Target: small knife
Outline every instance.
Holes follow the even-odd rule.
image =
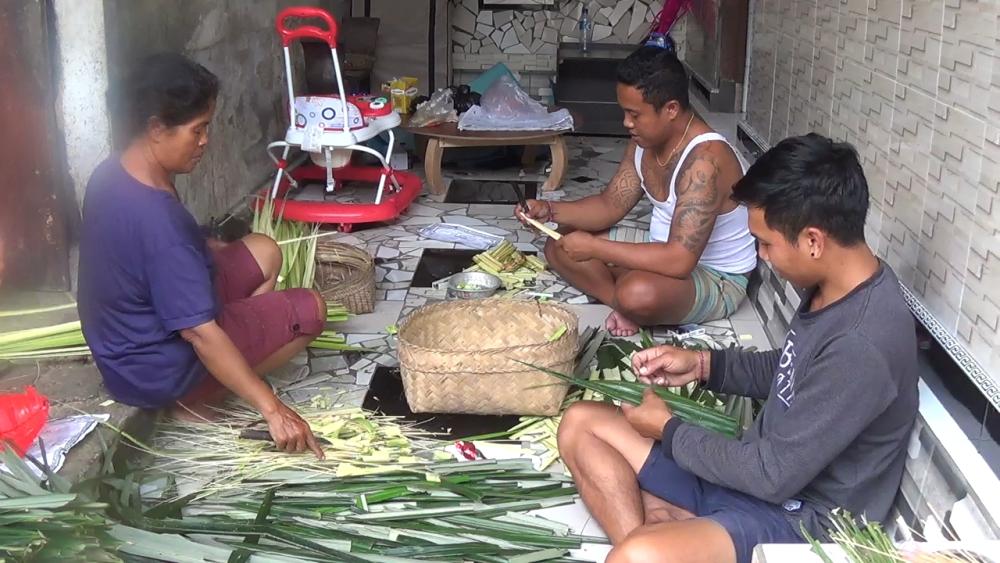
[[[260,441],[268,441],[273,442],[273,439],[268,430],[256,429],[245,429],[239,434],[239,438],[244,439]],[[316,436],[317,442],[322,445],[331,445],[331,442],[324,438]]]
[[[527,214],[529,210],[524,193],[521,188],[520,184],[513,182],[511,184],[516,194],[518,201],[523,213]]]

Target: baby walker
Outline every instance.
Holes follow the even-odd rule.
[[[277,207],[286,219],[306,222],[337,224],[342,231],[349,232],[354,224],[387,221],[397,218],[419,194],[422,187],[420,178],[412,174],[392,170],[388,161],[396,139],[392,129],[400,124],[400,118],[387,97],[369,96],[346,96],[336,48],[337,24],[329,12],[313,7],[290,7],[280,12],[276,21],[276,27],[282,42],[289,100],[289,125],[284,140],[271,143],[266,149],[278,168],[269,196],[284,199]],[[290,55],[290,44],[303,38],[324,40],[330,47],[339,95],[295,96]],[[305,183],[325,181],[326,195],[333,194],[344,181],[378,182],[374,203],[346,203],[298,200],[288,197],[291,190]],[[288,171],[288,155],[293,146],[309,153],[310,161]],[[381,167],[355,165],[351,163],[352,151],[361,151],[375,156],[381,163]],[[388,132],[388,146],[384,155],[373,149],[360,144],[383,133]],[[286,25],[288,18],[313,18],[323,20],[327,29],[307,24],[292,28]],[[262,198],[255,198],[255,206],[263,205]],[[280,159],[275,153],[280,148]]]

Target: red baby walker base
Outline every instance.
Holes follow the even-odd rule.
[[[283,218],[302,222],[335,224],[341,232],[352,232],[353,225],[360,224],[393,221],[403,213],[422,191],[422,180],[414,174],[397,171],[390,171],[400,186],[398,191],[393,191],[391,180],[387,179],[381,203],[345,203],[318,201],[303,201],[286,198],[291,186],[287,176],[283,177],[278,187],[276,199],[282,199],[281,203],[275,202],[276,213],[280,209]],[[380,167],[349,164],[334,171],[338,186],[347,181],[369,182],[376,189],[384,170]],[[327,171],[322,167],[307,163],[285,174],[290,175],[300,186],[306,183],[326,183]],[[258,209],[263,203],[263,199],[269,195],[270,186],[260,192],[261,197],[254,199],[252,205]]]

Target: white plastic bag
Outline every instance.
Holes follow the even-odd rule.
[[[446,122],[453,122],[458,121],[458,117],[454,107],[454,103],[449,89],[440,89],[431,96],[429,100],[419,105],[409,122],[409,126],[414,127],[426,127],[440,124]]]
[[[545,107],[533,99],[508,75],[503,75],[492,84],[482,95],[480,105],[485,113],[493,118],[507,120],[530,120],[542,118],[548,113]]]
[[[458,126],[460,130],[557,130],[573,128],[573,119],[565,108],[549,114],[545,106],[533,99],[508,75],[504,75],[495,81],[482,96],[480,106],[474,106],[460,117]]]

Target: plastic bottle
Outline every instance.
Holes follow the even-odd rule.
[[[585,53],[589,51],[592,40],[593,29],[593,25],[589,15],[589,10],[584,6],[579,23],[580,39],[579,43],[581,52]]]

